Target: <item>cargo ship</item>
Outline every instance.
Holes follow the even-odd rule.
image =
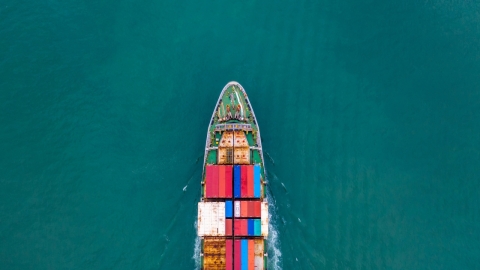
[[[267,269],[266,241],[268,234],[268,205],[265,194],[266,178],[260,133],[259,127],[252,106],[244,89],[238,82],[230,82],[223,89],[218,99],[208,127],[201,185],[201,199],[198,205],[197,233],[201,240],[200,266],[204,270],[262,270]]]

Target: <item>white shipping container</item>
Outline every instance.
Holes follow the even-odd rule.
[[[236,217],[240,217],[241,213],[240,206],[240,201],[235,201],[234,208],[234,216]]]
[[[269,221],[268,212],[268,203],[266,202],[262,202],[261,205],[261,232],[262,236],[267,237],[268,237],[268,219]]]
[[[217,230],[218,236],[225,236],[225,226],[226,228],[225,221],[225,202],[220,202],[218,203],[217,220]]]
[[[255,239],[254,242],[254,262],[255,270],[263,270],[264,268],[264,244],[263,239]]]
[[[225,236],[225,219],[224,215],[225,211],[225,202],[198,202],[198,215],[197,230],[199,236]]]

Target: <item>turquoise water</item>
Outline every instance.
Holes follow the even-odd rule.
[[[269,251],[271,269],[480,269],[480,21],[478,1],[282,1],[160,1],[5,1],[0,4],[0,269],[194,269],[195,221],[206,128],[219,92],[228,81],[237,80],[247,90],[261,128],[269,178],[273,244]]]

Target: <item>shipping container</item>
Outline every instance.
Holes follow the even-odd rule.
[[[225,217],[228,218],[232,218],[233,214],[232,203],[233,202],[228,200],[226,201],[225,202]]]
[[[233,241],[228,239],[226,241],[226,260],[225,258],[226,264],[226,270],[233,270]]]
[[[248,203],[250,202],[246,201],[241,201],[240,204],[240,210],[241,212],[240,217],[247,217],[248,215]]]
[[[225,231],[225,235],[228,236],[232,236],[233,234],[233,220],[231,219],[226,219],[225,222],[225,227],[226,225]]]
[[[225,198],[225,166],[218,166],[218,177],[219,181],[218,188],[218,197],[221,198]]]
[[[235,219],[234,222],[234,235],[237,236],[248,236],[248,220],[246,219]]]
[[[241,182],[241,191],[240,195],[242,198],[246,198],[248,195],[247,190],[248,192],[248,188],[247,183],[248,185],[247,178],[247,167],[245,166],[241,166],[241,176],[240,174]]]
[[[247,216],[250,217],[254,217],[254,204],[255,202],[253,201],[249,201],[248,204],[248,212]]]
[[[254,222],[254,235],[257,236],[261,236],[261,220],[259,219],[255,219]]]
[[[241,196],[241,168],[239,165],[235,165],[234,168],[234,183],[233,190],[235,199],[236,198],[240,198]]]
[[[254,173],[253,171],[254,177],[254,197],[256,198],[260,198],[260,185],[261,187],[260,180],[260,166],[258,165],[254,165]]]
[[[204,269],[226,269],[226,239],[211,239],[207,238],[202,242],[204,242],[203,247],[203,256],[204,264],[203,262]]]
[[[255,265],[255,270],[263,270],[264,268],[264,240],[262,239],[255,239],[254,242],[255,248],[254,246]]]
[[[232,170],[232,166],[227,165],[226,167],[225,165],[225,197],[228,198],[232,198],[233,195],[232,190],[233,192],[232,184],[233,186]]]
[[[199,236],[225,236],[225,202],[198,202],[198,209],[197,232]]]
[[[218,170],[219,165],[212,165],[212,188],[212,198],[218,198],[219,192],[219,187]]]
[[[261,216],[261,201],[254,201],[253,208],[254,206],[253,212],[254,212],[253,216],[256,217],[260,218]]]
[[[267,237],[268,237],[268,219],[269,221],[268,212],[268,203],[266,202],[262,202],[261,207],[261,232],[262,236]]]
[[[241,240],[235,240],[234,243],[234,255],[233,253],[234,261],[234,270],[241,270]]]
[[[255,248],[254,241],[253,239],[249,239],[248,242],[248,270],[255,270],[255,259],[254,254]]]
[[[254,220],[252,219],[248,219],[248,236],[254,236]]]
[[[241,270],[248,270],[248,240],[243,239],[245,240],[241,240],[241,260]]]
[[[253,173],[254,173],[253,169],[253,165],[246,165],[247,175],[247,193],[246,197],[251,198],[255,197],[254,196],[254,177]]]
[[[207,198],[211,198],[213,193],[213,188],[212,181],[214,180],[210,180],[213,178],[213,167],[212,165],[208,165],[206,166],[205,181],[205,197]]]
[[[242,219],[241,222],[241,231],[243,236],[248,236],[248,219]]]
[[[233,235],[236,236],[240,236],[241,234],[241,220],[239,219],[234,219],[233,221],[234,225],[233,230]]]
[[[235,201],[234,204],[234,216],[236,217],[240,217],[241,215],[241,206],[240,201]]]

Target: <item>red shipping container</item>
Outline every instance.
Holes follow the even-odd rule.
[[[248,185],[247,178],[247,166],[243,165],[241,167],[241,173],[240,177],[241,181],[241,192],[240,196],[244,198],[248,196],[248,190],[247,183]]]
[[[254,215],[254,201],[249,201],[248,204],[248,217],[253,217]]]
[[[233,268],[233,241],[231,240],[226,240],[226,270],[232,270]]]
[[[250,202],[246,201],[241,201],[240,204],[240,208],[241,212],[240,217],[248,217],[248,203]]]
[[[248,236],[248,220],[246,219],[236,219],[234,220],[235,226],[235,233],[234,231],[235,236]]]
[[[248,219],[242,219],[241,222],[241,228],[242,236],[248,236]]]
[[[212,196],[212,181],[214,180],[210,180],[213,178],[213,166],[211,165],[207,165],[206,168],[205,187],[206,185],[205,196],[207,198],[211,198]]]
[[[235,219],[234,222],[234,228],[233,235],[238,236],[242,235],[241,234],[241,220],[239,219]]]
[[[218,172],[219,182],[218,197],[221,198],[225,198],[225,166],[218,166]]]
[[[255,270],[255,258],[254,253],[255,249],[254,240],[252,239],[253,240],[248,240],[248,270]]]
[[[241,240],[235,240],[234,243],[234,255],[233,253],[234,261],[234,270],[241,270]]]
[[[226,219],[225,222],[225,227],[226,225],[225,232],[226,236],[232,236],[232,228],[233,230],[232,225],[233,225],[232,223],[232,219]]]
[[[260,218],[261,216],[261,201],[253,201],[254,205],[254,212],[253,216],[256,217]]]
[[[231,166],[225,166],[225,197],[228,198],[232,198],[233,194],[233,187],[232,189],[233,181],[233,167]]]
[[[219,182],[218,175],[218,165],[213,165],[212,168],[212,198],[218,198],[218,186]]]
[[[248,165],[247,168],[247,197],[252,198],[254,197],[254,178],[253,169],[253,165]]]

